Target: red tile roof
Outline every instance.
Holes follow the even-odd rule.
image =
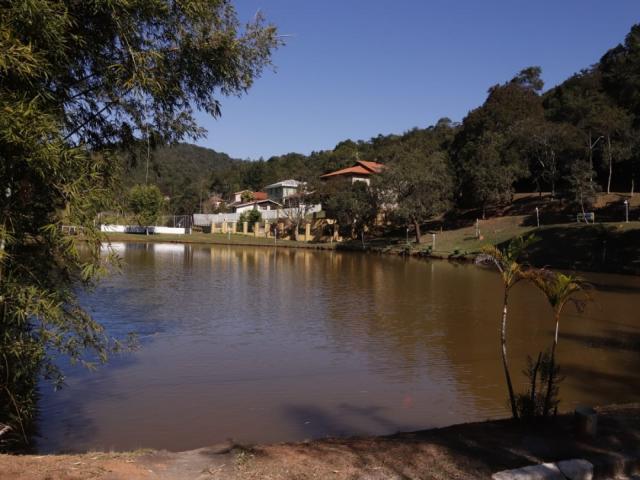
[[[355,165],[351,167],[344,168],[336,171],[321,175],[321,178],[344,175],[367,175],[376,174],[381,172],[385,166],[380,163],[367,161],[357,160]]]
[[[322,175],[321,174],[321,178],[343,175],[352,174],[365,175],[369,175],[373,172],[359,165],[355,166],[349,167],[332,172]]]
[[[357,163],[361,165],[375,173],[379,173],[383,170],[385,166],[383,164],[376,162],[357,160]]]
[[[268,197],[266,192],[258,191],[260,192],[254,192],[253,195],[253,199],[257,201],[258,200],[266,200]]]

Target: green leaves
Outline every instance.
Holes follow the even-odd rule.
[[[136,185],[130,190],[128,202],[130,210],[132,211],[137,221],[140,226],[151,226],[156,223],[163,209],[165,203],[164,198],[158,187],[154,185]]]
[[[321,200],[328,217],[335,219],[342,230],[353,238],[363,233],[366,228],[372,225],[378,212],[378,197],[376,191],[363,182],[357,181],[352,183],[344,178],[327,182],[323,185],[320,194]]]
[[[244,222],[248,222],[250,228],[253,228],[253,224],[262,220],[262,216],[259,210],[255,209],[252,209],[241,213],[239,220],[240,223]]]
[[[499,272],[506,290],[508,290],[514,285],[527,277],[527,267],[519,261],[525,255],[528,248],[539,240],[533,234],[526,237],[517,237],[513,239],[503,248],[499,248],[498,246],[488,245],[481,249],[481,254],[476,259],[476,263],[483,264],[487,264],[495,266]]]
[[[109,148],[125,149],[142,141],[156,144],[204,134],[192,115],[194,106],[219,116],[219,94],[242,94],[269,64],[272,51],[280,44],[275,28],[258,17],[242,29],[229,0],[90,0],[28,0],[1,3],[0,17],[0,423],[13,423],[25,442],[34,404],[33,392],[39,375],[61,383],[63,376],[55,367],[54,356],[61,354],[88,365],[105,361],[108,353],[119,347],[77,302],[77,288],[90,288],[115,257],[101,253],[102,237],[94,222],[97,212],[113,210],[117,202],[112,195],[120,190],[118,177],[120,162],[110,153]],[[165,202],[157,187],[140,187],[131,192],[131,204],[141,224],[153,224]],[[82,249],[63,227],[71,225],[82,232]]]
[[[462,203],[482,207],[505,204],[511,201],[514,189],[514,183],[528,175],[526,158],[522,153],[521,138],[529,129],[532,122],[541,121],[544,117],[542,102],[538,92],[541,87],[540,67],[531,67],[521,72],[510,82],[492,87],[484,104],[468,114],[463,121],[462,128],[456,136],[453,145],[453,157],[461,187]]]
[[[588,283],[578,276],[553,271],[544,268],[542,269],[533,269],[527,273],[527,279],[533,282],[536,286],[545,296],[553,310],[555,315],[559,316],[567,302],[572,301],[580,311],[590,299],[589,291],[591,287]]]
[[[386,203],[391,206],[391,214],[401,223],[422,223],[429,219],[445,212],[451,207],[454,188],[453,180],[446,152],[438,151],[430,154],[417,150],[410,150],[399,153],[397,158],[389,164],[387,169],[380,175],[378,188],[386,195]]]

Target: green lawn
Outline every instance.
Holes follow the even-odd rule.
[[[453,230],[436,231],[435,250],[429,251],[432,244],[432,232],[424,232],[421,245],[415,245],[414,238],[410,237],[411,253],[417,254],[430,251],[431,256],[444,258],[472,256],[486,244],[501,244],[515,237],[533,233],[540,239],[530,249],[529,258],[532,264],[539,266],[550,266],[566,269],[640,274],[640,222],[583,224],[567,223],[536,227],[524,225],[525,216],[506,216],[479,221],[481,239],[476,238],[476,227],[472,225]],[[274,246],[298,248],[362,250],[361,241],[349,241],[339,244],[300,242],[260,237],[238,234],[214,234],[196,233],[188,235],[176,235],[160,234],[147,236],[132,234],[110,233],[106,237],[113,242],[160,242],[260,246]],[[364,239],[367,249],[379,252],[398,253],[407,252],[406,237],[388,236]]]

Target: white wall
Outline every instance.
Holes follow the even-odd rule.
[[[148,227],[140,226],[103,224],[100,226],[101,232],[124,233],[143,233],[147,232],[151,234],[185,234],[187,229],[181,228],[157,226],[150,226]]]
[[[225,221],[228,222],[235,222],[239,221],[240,212],[234,213],[206,214],[193,214],[193,224],[199,226],[210,226],[212,222],[218,224]],[[259,210],[263,220],[287,219],[291,210],[297,210],[294,208],[290,209]],[[320,212],[322,208],[321,204],[317,204],[310,207],[307,212],[309,214]]]

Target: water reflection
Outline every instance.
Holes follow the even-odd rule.
[[[473,266],[346,253],[235,247],[137,243],[115,245],[126,264],[123,273],[110,278],[84,302],[115,336],[132,330],[142,335],[142,350],[117,358],[95,374],[72,369],[66,390],[53,394],[47,385],[42,386],[41,451],[149,447],[175,449],[193,448],[229,438],[249,442],[295,440],[326,435],[393,432],[507,415],[498,346],[501,285],[496,274]],[[567,378],[562,388],[562,407],[569,408],[579,402],[638,401],[640,322],[633,312],[640,306],[638,278],[595,275],[591,280],[603,287],[596,294],[597,303],[584,316],[570,311],[563,319],[558,354]],[[523,283],[514,289],[508,335],[514,375],[519,382],[526,354],[535,354],[550,343],[552,324],[549,310],[541,294]]]

